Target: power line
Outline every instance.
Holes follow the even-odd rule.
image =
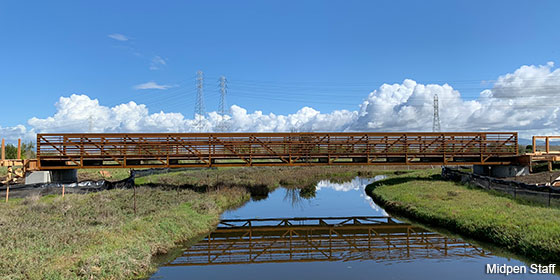
[[[115,106],[121,104],[125,102],[133,101],[137,99],[141,96],[147,97],[154,100],[159,99],[158,94],[166,94],[177,91],[177,90],[181,90],[184,85],[188,82],[193,82],[191,81],[197,77],[193,76],[188,79],[176,81],[172,83],[175,90],[169,91],[163,91],[160,89],[153,89],[141,90],[129,95],[123,96],[113,96],[117,98],[109,102],[110,106]],[[144,101],[134,101],[137,103],[147,103]]]
[[[187,96],[186,98],[179,100],[173,100],[161,106],[161,108],[168,110],[174,108],[182,108],[189,107],[193,108],[196,104],[196,92],[195,94],[191,96]],[[218,98],[218,93],[209,93],[204,95],[206,99],[211,99],[215,97]]]

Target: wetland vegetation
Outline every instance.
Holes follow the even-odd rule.
[[[224,211],[241,205],[249,200],[251,196],[265,195],[279,186],[299,190],[301,198],[315,197],[315,186],[319,181],[342,182],[358,177],[372,178],[378,175],[388,175],[387,179],[370,184],[365,191],[381,206],[400,215],[427,224],[445,228],[458,233],[495,244],[537,260],[557,262],[560,254],[560,209],[529,205],[501,195],[442,180],[439,174],[441,169],[402,169],[368,166],[332,166],[322,167],[223,168],[183,171],[136,178],[136,189],[118,189],[86,194],[51,195],[42,197],[33,196],[22,199],[10,199],[9,203],[0,203],[0,276],[11,279],[114,279],[147,277],[157,269],[156,257],[183,243],[212,231]],[[129,170],[111,170],[104,172],[97,170],[80,171],[80,179],[96,180],[100,179],[119,180],[129,176]]]
[[[466,186],[454,182],[442,180],[438,173],[430,170],[425,170],[393,177],[370,184],[366,189],[367,193],[380,205],[389,211],[426,224],[446,228],[453,231],[476,239],[493,243],[509,250],[539,261],[560,262],[560,208],[550,208],[517,200],[500,194]]]

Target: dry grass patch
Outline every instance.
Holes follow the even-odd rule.
[[[350,180],[357,176],[368,177],[372,177],[376,175],[392,172],[381,167],[375,166],[306,166],[304,167],[259,167],[227,168],[187,171],[148,176],[135,179],[137,184],[141,185],[146,184],[180,186],[187,186],[197,189],[218,186],[234,186],[247,187],[264,185],[271,189],[275,188],[281,185],[285,187],[299,187],[303,188],[315,185],[319,180],[328,179],[332,181],[339,182]]]
[[[218,220],[219,216],[226,208],[239,205],[248,199],[248,195],[244,190],[233,188],[202,194],[187,190],[166,190],[147,188],[137,188],[137,214],[134,214],[132,195],[134,191],[120,189],[84,195],[48,196],[41,198],[34,196],[0,205],[0,277],[9,279],[112,279],[135,278],[145,276],[155,271],[156,267],[152,260],[153,255],[165,252],[180,242],[210,231]]]

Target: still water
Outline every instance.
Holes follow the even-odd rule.
[[[379,176],[373,179],[356,178],[350,182],[338,184],[323,180],[317,184],[315,195],[300,195],[299,190],[278,188],[265,199],[251,201],[238,209],[224,213],[217,230],[203,240],[184,249],[181,256],[170,262],[163,264],[151,279],[305,279],[519,279],[560,279],[557,275],[544,274],[490,275],[485,273],[486,264],[526,265],[529,272],[528,264],[515,259],[498,256],[477,244],[466,242],[458,238],[427,230],[417,225],[405,223],[391,217],[365,194],[364,187],[372,181],[384,178]]]

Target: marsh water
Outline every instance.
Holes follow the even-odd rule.
[[[181,256],[162,265],[151,279],[368,279],[560,279],[557,275],[529,273],[530,264],[510,256],[506,257],[478,244],[466,241],[458,237],[429,230],[419,225],[404,222],[390,216],[365,193],[365,186],[374,180],[380,180],[382,175],[372,179],[356,178],[350,182],[340,183],[320,181],[314,191],[306,192],[296,189],[278,188],[265,198],[254,199],[240,208],[224,213],[216,231],[198,242],[184,247]],[[527,266],[527,274],[485,274],[486,264]]]

